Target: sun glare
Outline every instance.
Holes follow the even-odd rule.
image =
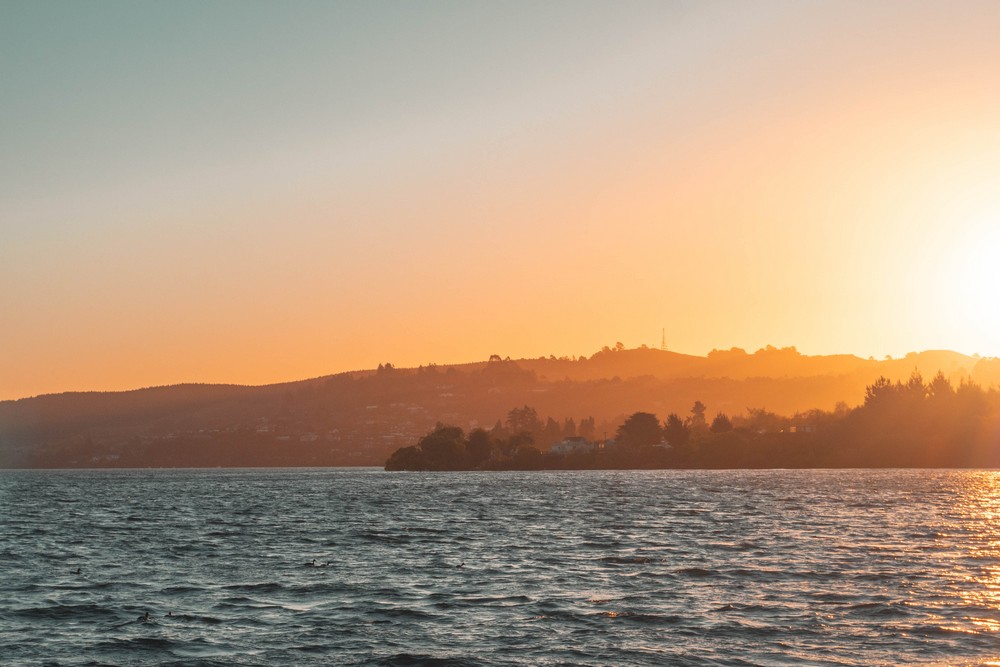
[[[951,243],[941,249],[943,261],[939,271],[931,278],[938,292],[937,299],[948,326],[970,346],[995,345],[1000,329],[1000,270],[1000,209],[992,213],[977,216],[958,227]],[[997,349],[973,349],[987,355],[999,354]]]
[[[1000,213],[985,223],[976,226],[964,245],[957,260],[957,276],[958,284],[963,290],[968,310],[983,311],[984,315],[995,316],[1000,310],[996,309],[998,295],[1000,295]]]

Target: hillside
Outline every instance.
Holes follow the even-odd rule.
[[[650,349],[605,349],[588,358],[549,358],[487,361],[460,365],[397,369],[389,365],[376,369],[269,386],[181,385],[108,393],[69,393],[0,402],[0,467],[380,465],[393,450],[413,442],[439,421],[467,428],[501,422],[512,408],[531,405],[543,420],[551,417],[558,424],[592,417],[598,433],[614,431],[628,413],[642,410],[665,416],[672,411],[684,415],[696,399],[707,405],[710,413],[742,414],[750,407],[787,415],[816,408],[832,410],[840,401],[854,407],[863,399],[865,387],[880,376],[903,380],[916,371],[929,378],[940,370],[954,383],[969,379],[989,387],[1000,382],[1000,360],[975,358],[947,351],[915,352],[901,359],[873,360],[846,355],[806,356],[791,348],[766,348],[750,354],[742,350],[714,351],[703,357]]]

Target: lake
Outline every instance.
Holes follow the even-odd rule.
[[[985,665],[1000,658],[1000,474],[990,471],[912,470],[770,471],[609,471],[466,473],[387,473],[377,469],[258,469],[237,470],[0,471],[0,653],[4,665],[830,665],[931,664]]]

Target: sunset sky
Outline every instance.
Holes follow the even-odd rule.
[[[986,2],[130,2],[0,2],[0,400],[68,390],[108,390],[187,382],[270,383],[392,363],[399,366],[484,360],[493,353],[514,357],[589,355],[606,345],[658,346],[664,327],[669,349],[701,355],[714,348],[794,345],[807,354],[899,355],[928,348],[1000,356],[1000,2]]]

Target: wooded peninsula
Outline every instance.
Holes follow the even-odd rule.
[[[595,469],[738,468],[969,467],[986,468],[1000,467],[1000,393],[965,381],[955,387],[940,373],[927,383],[917,371],[905,382],[891,382],[883,376],[866,388],[864,404],[852,410],[841,404],[833,412],[816,409],[788,418],[760,409],[748,409],[745,414],[732,417],[720,411],[709,422],[706,405],[697,400],[686,417],[671,413],[662,424],[652,412],[634,412],[617,428],[613,439],[596,438],[590,423],[581,430],[566,422],[563,438],[543,450],[534,443],[551,438],[554,428],[542,423],[533,407],[511,409],[505,423],[498,423],[490,430],[478,428],[466,435],[460,427],[439,424],[414,445],[398,449],[388,460],[384,469],[394,471]]]

